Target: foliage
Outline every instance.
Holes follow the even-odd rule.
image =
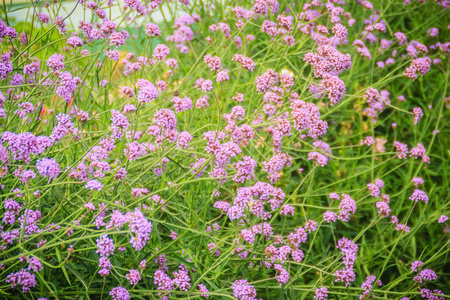
[[[274,0],[240,1],[108,1],[47,2],[30,0],[22,5],[3,2],[0,28],[2,59],[0,65],[0,111],[1,251],[0,298],[11,299],[194,299],[334,299],[450,299],[448,220],[450,184],[450,136],[449,57],[450,43],[448,1],[347,1],[278,2]],[[27,20],[16,22],[11,16],[14,11],[23,12]],[[80,24],[72,22],[76,14],[84,17]]]

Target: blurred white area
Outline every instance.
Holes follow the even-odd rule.
[[[85,10],[83,6],[75,1],[65,1],[55,4],[51,4],[48,10],[40,6],[37,12],[42,13],[50,14],[53,20],[58,7],[61,5],[57,16],[65,17],[71,13],[70,17],[66,19],[67,27],[77,27],[80,21],[90,21],[92,16],[92,11],[88,9]],[[12,19],[16,22],[30,22],[33,11],[33,7],[30,1],[34,0],[12,0],[11,2],[13,5],[8,13],[8,19]],[[171,21],[172,17],[170,10],[174,11],[175,7],[175,3],[165,4],[159,7],[162,7],[162,13],[160,9],[151,13],[151,18],[152,22],[157,23],[164,22],[164,20]],[[123,9],[124,5],[124,0],[116,0],[112,7],[102,6],[105,11],[108,18],[119,23],[124,15]],[[150,22],[150,17],[148,15],[137,17],[133,23],[137,25]],[[47,1],[41,0],[42,3],[49,2],[53,2],[50,0]],[[129,15],[134,19],[135,12]],[[5,0],[7,7],[8,7],[9,1]],[[178,13],[176,16],[182,15],[184,13]],[[121,27],[125,26],[122,22]]]

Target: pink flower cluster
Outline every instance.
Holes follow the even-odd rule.
[[[314,70],[314,75],[318,78],[322,78],[321,82],[317,85],[312,85],[314,90],[321,94],[328,90],[328,96],[331,102],[331,106],[332,106],[340,102],[346,92],[345,83],[337,76],[342,72],[351,68],[351,58],[349,54],[343,54],[336,49],[330,46],[321,45],[318,49],[318,53],[307,53],[304,58],[304,61],[313,66]]]
[[[340,270],[337,270],[334,275],[337,277],[335,281],[338,282],[345,282],[345,286],[348,287],[351,282],[355,281],[355,274],[353,268],[353,266],[356,260],[356,255],[358,251],[358,246],[352,241],[344,237],[338,241],[337,248],[341,250],[341,253],[343,257],[343,261],[345,268]]]

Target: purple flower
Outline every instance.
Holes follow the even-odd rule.
[[[413,272],[417,272],[419,271],[417,270],[423,266],[423,262],[419,261],[415,261],[411,263],[411,269]]]
[[[135,269],[130,269],[130,271],[126,276],[127,279],[129,280],[130,284],[135,285],[141,280],[141,277],[139,271]]]
[[[25,259],[28,263],[28,270],[36,272],[40,272],[43,268],[41,261],[38,258],[34,257],[26,257]]]
[[[202,297],[209,298],[209,295],[206,293],[209,293],[209,291],[204,284],[198,284],[198,287],[200,291],[201,292],[204,294],[201,294]]]
[[[50,18],[47,14],[43,13],[38,13],[36,17],[37,17],[37,19],[44,23],[48,23],[50,22]]]
[[[113,267],[112,266],[110,259],[105,257],[100,257],[99,262],[99,267],[101,267],[103,271],[108,271],[108,275],[109,274],[109,270]],[[99,272],[101,275],[100,271]]]
[[[138,79],[138,85],[140,89],[138,93],[138,99],[141,103],[141,104],[150,102],[157,98],[159,96],[159,92],[157,88],[156,88],[154,84],[147,80],[142,79]]]
[[[438,218],[438,223],[445,223],[449,218],[445,215],[441,215],[439,219]]]
[[[115,49],[114,50],[110,50],[106,52],[106,56],[110,59],[114,61],[118,61],[120,57],[120,53],[119,50]]]
[[[170,233],[170,237],[174,240],[176,240],[178,238],[178,234],[175,232],[171,230]]]
[[[321,287],[323,288],[316,288],[315,292],[314,299],[319,300],[327,300],[328,298],[328,289],[325,287]]]
[[[63,69],[65,65],[63,61],[64,60],[64,56],[61,54],[56,53],[49,57],[49,58],[47,61],[47,65],[52,71],[56,71],[61,70]]]
[[[169,53],[170,55],[170,50],[167,46],[163,44],[160,44],[155,47],[153,57],[154,57],[159,60],[163,60]]]
[[[174,289],[174,286],[172,281],[168,275],[162,270],[156,270],[153,279],[154,277],[154,284],[157,285],[157,289],[163,291],[170,291]]]
[[[183,131],[178,135],[177,146],[179,148],[188,148],[189,144],[192,140],[193,139],[192,135],[188,132],[187,131]]]
[[[247,280],[243,279],[239,279],[241,280],[236,280],[232,285],[233,293],[235,297],[239,300],[256,300],[256,294],[257,296],[256,290],[253,286],[249,284]]]
[[[139,266],[140,270],[141,268],[142,270],[146,268],[147,262],[144,258],[140,263]]]
[[[137,207],[134,212],[127,214],[129,218],[129,226],[132,233],[132,238],[131,236],[130,242],[137,252],[142,249],[150,238],[150,234],[152,230],[152,223],[146,219],[140,209]]]
[[[99,253],[101,257],[108,257],[113,254],[114,250],[114,243],[112,239],[107,236],[109,235],[105,234],[101,236],[101,238],[96,239],[96,245],[98,249],[97,248],[96,253]]]
[[[238,206],[235,205],[228,208],[227,209],[227,214],[230,219],[231,220],[238,219],[242,218],[244,212],[244,208],[239,206]],[[219,209],[221,208],[219,207],[218,207]]]
[[[221,82],[230,80],[229,79],[229,77],[228,70],[223,70],[217,73],[216,82]]]
[[[6,282],[12,284],[11,288],[13,288],[18,285],[22,285],[22,292],[25,293],[29,292],[31,288],[35,287],[37,283],[36,284],[36,280],[35,275],[24,269],[23,268],[20,272],[10,273],[7,277]]]
[[[146,23],[146,28],[145,33],[149,36],[160,36],[161,34],[161,32],[158,26],[159,25],[157,25],[153,23],[148,23],[147,25]]]
[[[131,104],[127,104],[123,107],[123,111],[125,114],[136,111],[137,110],[135,106]]]
[[[25,80],[24,78],[25,77],[19,74],[17,72],[13,77],[10,82],[12,86],[18,86],[23,84]]]
[[[67,44],[68,44],[73,47],[78,47],[83,45],[83,41],[80,37],[76,36],[72,36],[67,39]]]
[[[415,189],[412,195],[411,195],[409,199],[413,201],[418,202],[419,200],[425,203],[427,203],[429,199],[425,192],[419,189]]]
[[[378,210],[378,214],[386,217],[390,215],[391,210],[388,204],[389,203],[383,202],[385,201],[381,201],[376,203],[376,207],[380,210]]]
[[[420,277],[424,279],[429,281],[438,279],[436,274],[433,270],[429,269],[423,269],[419,274]]]
[[[324,221],[328,222],[326,223],[335,222],[337,218],[337,217],[336,213],[335,213],[331,211],[325,211],[327,212],[323,213],[323,217]]]
[[[93,179],[91,180],[89,180],[85,185],[85,187],[86,189],[95,190],[101,191],[103,187],[102,183],[100,181]]]
[[[424,288],[422,289],[421,290],[421,297],[430,300],[445,300],[445,298],[443,297],[436,296],[433,294],[443,295],[444,297],[444,293],[440,290],[435,289],[432,291]]]
[[[412,180],[412,182],[416,187],[420,185],[424,184],[424,182],[423,178],[419,177],[414,177]]]
[[[180,268],[180,270],[173,273],[174,275],[173,283],[181,289],[181,290],[186,291],[191,287],[190,282],[190,278],[188,273],[187,270],[184,270]]]
[[[50,179],[56,178],[59,174],[61,172],[60,169],[59,165],[54,158],[44,158],[42,159],[37,161],[36,166],[40,175],[44,177],[48,177]]]
[[[92,210],[91,211],[95,210],[95,205],[91,202],[88,203],[83,206],[88,210]]]
[[[274,264],[274,268],[277,272],[277,277],[276,275],[277,281],[278,281],[280,285],[285,284],[289,281],[289,272],[285,270],[282,266],[283,265],[278,264]]]
[[[110,42],[110,46],[119,46],[124,45],[126,44],[126,40],[129,36],[129,34],[127,31],[123,30],[120,32],[114,32],[109,36]]]
[[[174,105],[176,113],[178,113],[192,108],[192,100],[188,97],[181,98],[179,97],[174,97],[171,101]]]
[[[81,83],[81,79],[78,77],[73,77],[71,73],[67,72],[64,72],[59,75],[59,85],[57,89],[56,88],[56,93],[66,101],[67,103],[71,101],[73,96],[73,93],[76,89],[79,83]]]
[[[109,294],[112,296],[113,300],[129,300],[130,298],[130,296],[128,290],[123,287],[121,287],[120,286],[112,289]]]
[[[252,158],[249,156],[245,156],[242,161],[233,164],[233,166],[236,170],[236,173],[233,178],[233,181],[240,183],[242,183],[247,180],[252,180],[250,179],[255,178],[255,167],[257,166],[257,162]]]
[[[357,209],[356,204],[356,203],[350,196],[346,194],[342,194],[342,199],[339,205],[340,210],[339,214],[338,219],[342,221],[347,222],[350,220],[350,216],[351,214],[355,214]]]
[[[317,222],[316,222],[312,220],[307,220],[305,227],[306,231],[307,229],[309,234],[310,233],[313,231],[317,230]]]
[[[153,121],[155,124],[168,130],[177,128],[176,127],[177,123],[176,117],[174,112],[168,109],[160,109],[154,114]]]
[[[338,241],[337,249],[338,248],[340,249],[343,256],[343,262],[346,268],[339,270],[337,270],[334,275],[337,277],[335,282],[341,281],[345,282],[345,286],[348,287],[351,282],[355,281],[355,274],[353,269],[353,265],[356,259],[356,255],[358,250],[358,246],[351,240],[344,237]]]

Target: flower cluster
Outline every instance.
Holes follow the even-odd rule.
[[[342,257],[345,268],[336,271],[333,275],[337,277],[335,281],[337,282],[339,281],[344,282],[347,288],[351,282],[355,281],[355,275],[354,271],[353,266],[356,260],[356,255],[358,251],[358,247],[353,241],[348,239],[344,237],[338,241],[337,248],[341,250]]]

